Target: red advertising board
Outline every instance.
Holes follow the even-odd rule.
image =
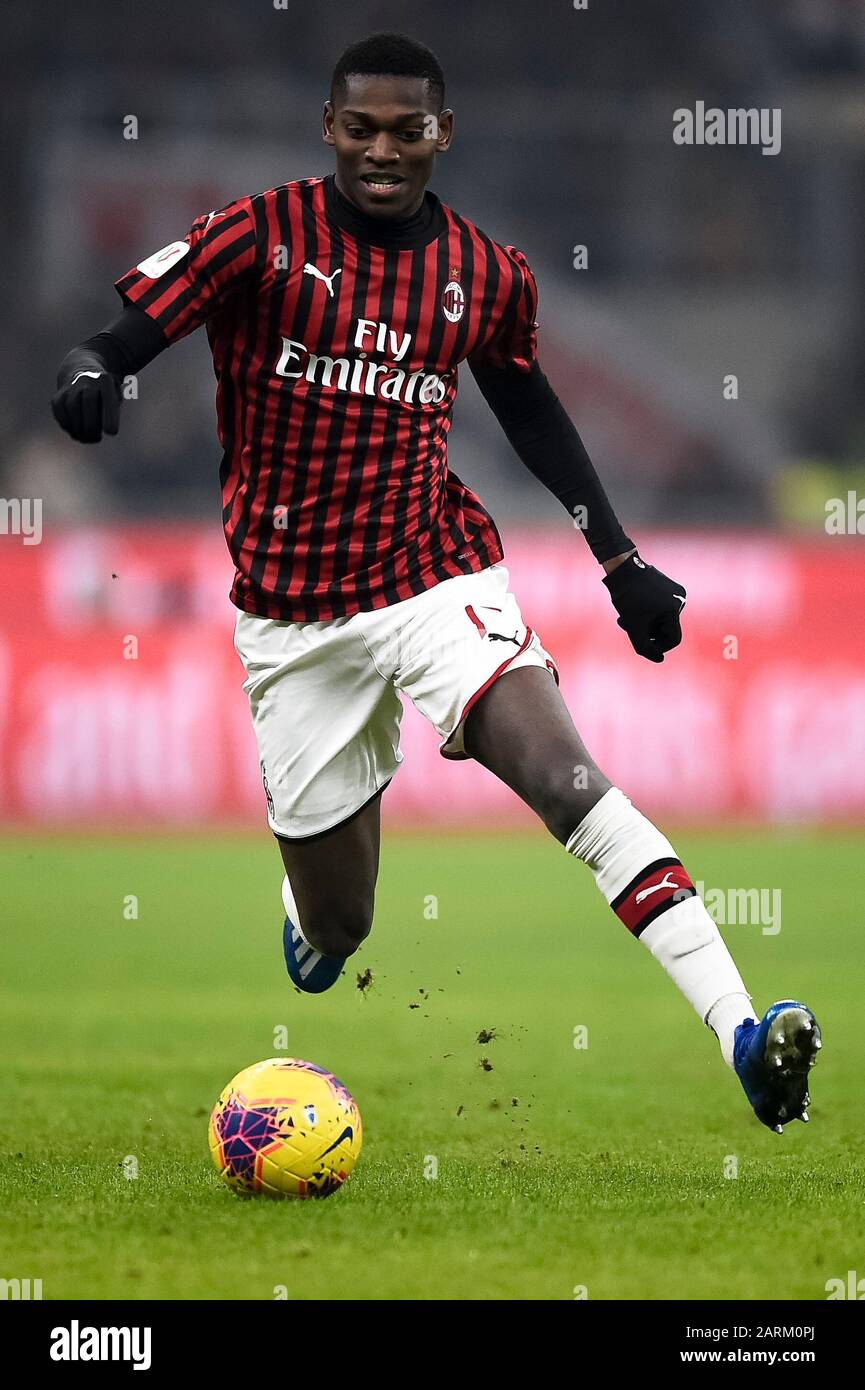
[[[619,628],[598,571],[581,540],[566,528],[505,531],[506,563],[525,618],[555,657],[571,714],[597,761],[642,809],[670,820],[831,821],[865,818],[865,549],[856,538],[785,539],[768,534],[665,533],[641,538],[642,552],[688,588],[684,644],[657,667],[637,657]],[[212,526],[67,530],[28,547],[20,537],[0,536],[0,820],[7,824],[110,827],[264,822],[264,799],[233,634],[234,611],[227,598],[231,570],[222,539]],[[440,759],[436,731],[405,701],[401,746],[406,757],[384,800],[384,817],[392,824],[526,824],[533,818],[509,791],[477,764]]]

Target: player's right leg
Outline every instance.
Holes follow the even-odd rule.
[[[234,643],[248,674],[243,688],[248,695],[259,752],[268,823],[279,844],[283,859],[284,955],[289,976],[299,989],[316,994],[332,986],[371,928],[379,852],[381,794],[400,764],[399,729],[402,707],[391,682],[377,667],[363,638],[363,614],[329,621],[294,623],[240,613]]]

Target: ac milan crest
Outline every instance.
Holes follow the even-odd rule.
[[[462,318],[465,308],[465,297],[462,287],[455,279],[451,279],[444,289],[441,302],[444,314],[450,322],[455,323]]]

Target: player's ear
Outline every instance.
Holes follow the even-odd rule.
[[[454,115],[452,109],[443,109],[438,118],[438,134],[435,147],[438,153],[443,153],[448,149],[452,141],[454,125]]]
[[[332,146],[335,144],[333,132],[334,116],[334,109],[331,101],[327,100],[324,105],[322,127],[322,133],[324,142]]]

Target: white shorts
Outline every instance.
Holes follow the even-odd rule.
[[[324,621],[296,622],[273,620],[239,611],[234,643],[248,675],[243,688],[248,695],[257,739],[270,828],[280,837],[302,839],[332,828],[356,813],[391,780],[403,759],[398,743],[402,706],[398,692],[405,692],[443,738],[440,751],[445,758],[467,758],[463,742],[465,717],[479,697],[503,672],[527,665],[549,669],[558,683],[556,665],[531,629],[524,625],[516,598],[508,590],[508,569],[501,562],[476,573],[449,578],[413,597],[379,609]]]

